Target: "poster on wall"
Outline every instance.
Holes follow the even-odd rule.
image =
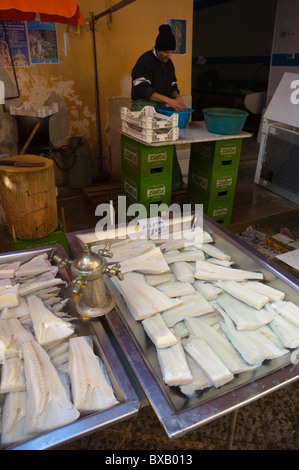
[[[31,61],[32,64],[50,63],[59,63],[58,54],[57,40],[56,29],[56,24],[51,22],[45,22],[33,21],[31,22],[27,22],[27,26],[29,42],[29,46]]]
[[[13,66],[21,66],[23,67],[30,66],[29,54],[25,22],[21,21],[4,21],[5,31],[3,27],[2,22],[0,22],[0,66],[8,67],[12,65],[9,50],[10,45],[11,54],[13,61]],[[7,37],[9,42],[9,47],[7,41]]]
[[[185,54],[186,52],[186,20],[174,19],[167,19],[165,23],[169,24],[175,37],[176,41],[176,50],[173,52],[176,54]]]

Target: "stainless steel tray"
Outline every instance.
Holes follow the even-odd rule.
[[[129,418],[137,413],[140,407],[140,402],[124,368],[120,360],[119,355],[109,338],[106,325],[99,320],[92,321],[83,321],[80,316],[80,319],[75,321],[76,331],[79,335],[92,335],[94,343],[94,348],[95,352],[102,360],[105,366],[119,403],[112,408],[103,411],[90,414],[83,417],[70,424],[35,437],[31,439],[6,448],[4,450],[43,450],[58,447],[89,434],[102,429]],[[21,252],[13,252],[0,255],[0,263],[18,261],[26,261],[39,254],[47,252],[50,260],[55,252],[63,259],[68,257],[63,247],[59,245],[54,246],[28,250]],[[73,316],[78,317],[69,287],[61,289],[62,297],[71,297],[65,310]],[[67,282],[71,281],[71,275],[68,267],[59,272],[59,276]]]
[[[177,438],[194,429],[247,404],[292,382],[299,378],[299,366],[291,363],[289,354],[275,360],[267,361],[260,367],[252,371],[240,374],[233,381],[218,389],[212,387],[197,393],[195,397],[189,398],[182,394],[177,387],[170,387],[164,384],[157,359],[155,348],[145,333],[141,324],[135,321],[118,291],[108,278],[106,282],[108,288],[115,297],[117,307],[106,316],[107,321],[123,352],[134,372],[167,435],[170,439]],[[263,272],[265,280],[272,286],[285,292],[288,300],[299,303],[299,280],[291,274],[247,245],[240,239],[208,217],[204,217],[204,229],[212,235],[216,247],[231,255],[234,262],[234,267],[251,270],[258,270]],[[70,246],[77,256],[80,252],[80,244],[73,236],[74,246],[70,241]],[[89,235],[86,230],[84,234]]]

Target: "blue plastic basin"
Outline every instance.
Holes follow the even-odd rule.
[[[156,111],[161,114],[166,114],[164,115],[170,116],[175,113],[179,115],[178,122],[178,127],[181,128],[185,128],[189,121],[191,115],[194,110],[194,109],[189,108],[185,111],[175,111],[174,108],[170,107],[164,107],[160,108],[157,108]]]
[[[239,109],[225,108],[204,108],[203,111],[205,121],[208,131],[214,133],[227,135],[232,134],[238,134],[242,129],[245,123],[248,113],[245,111]]]

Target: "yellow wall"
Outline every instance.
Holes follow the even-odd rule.
[[[30,67],[20,67],[16,68],[21,94],[21,102],[29,101],[35,105],[49,104],[58,100],[60,112],[50,120],[51,138],[56,146],[65,144],[70,136],[81,135],[90,148],[94,165],[94,170],[98,168],[97,157],[98,157],[95,108],[95,79],[93,57],[92,35],[89,29],[90,12],[97,14],[118,3],[118,0],[80,0],[79,5],[86,22],[79,35],[75,27],[68,27],[70,48],[66,57],[63,51],[63,35],[67,29],[67,25],[57,24],[57,34],[59,53],[59,64],[37,64]],[[137,0],[124,8],[113,13],[110,25],[107,16],[99,19],[96,24],[96,41],[100,95],[100,108],[101,132],[104,155],[109,154],[109,131],[108,100],[112,98],[130,98],[131,84],[130,73],[139,55],[153,47],[158,31],[158,26],[170,18],[187,19],[187,35],[186,54],[173,56],[181,94],[191,95],[192,42],[193,0]],[[5,70],[13,82],[11,69]]]

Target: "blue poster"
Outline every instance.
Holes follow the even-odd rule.
[[[4,21],[5,31],[0,21],[0,66],[12,66],[7,39],[8,38],[9,43],[14,66],[21,66],[23,67],[30,66],[30,63],[28,47],[25,22],[21,21]]]
[[[56,24],[51,22],[45,22],[33,21],[31,22],[27,22],[27,26],[29,42],[30,55],[32,64],[49,63],[59,63],[58,52],[56,30]]]

